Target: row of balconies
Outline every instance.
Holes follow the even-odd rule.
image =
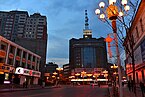
[[[15,67],[20,67],[21,66],[25,68],[28,68],[29,66],[29,69],[39,70],[38,67],[39,69],[38,65],[39,67],[39,60],[40,62],[39,58],[36,62],[36,60],[27,60],[26,58],[22,58],[22,60],[20,56],[13,56],[15,55],[11,53],[10,52],[7,60],[9,65],[11,65]],[[6,59],[6,51],[2,50],[0,50],[0,60],[1,58],[0,63],[5,63]],[[15,62],[14,64],[14,60],[15,58]],[[17,60],[17,64],[16,62]],[[26,65],[27,63],[27,67]]]
[[[0,63],[4,63],[15,67],[21,66],[25,68],[29,67],[29,69],[39,70],[39,67],[40,57],[38,57],[34,54],[29,51],[21,49],[21,46],[20,49],[18,45],[18,47],[16,46],[11,45],[11,43],[8,43],[4,41],[0,41],[1,42],[0,47]],[[7,55],[8,53],[8,57]]]

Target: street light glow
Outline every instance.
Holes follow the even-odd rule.
[[[52,74],[56,75],[59,74],[55,72]]]
[[[124,15],[123,12],[119,12],[119,16],[122,17]]]
[[[104,14],[100,14],[100,19],[104,19],[105,17],[105,15]]]
[[[129,11],[130,10],[130,6],[127,5],[124,7],[125,11]]]
[[[56,70],[61,71],[64,69],[60,67],[59,67],[57,68],[56,69]]]
[[[99,8],[104,8],[105,7],[105,3],[104,2],[100,2],[99,6],[101,7]]]
[[[127,0],[122,0],[121,3],[121,4],[125,6],[127,4]]]
[[[116,3],[116,0],[109,0],[109,5],[112,5]]]
[[[99,15],[100,13],[100,9],[96,9],[95,11],[96,15]]]

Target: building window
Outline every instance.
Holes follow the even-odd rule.
[[[142,81],[144,84],[144,70],[140,71],[142,72]]]
[[[8,59],[8,63],[9,65],[13,65],[13,59]]]
[[[26,58],[26,52],[23,52],[23,58]]]
[[[140,19],[140,23],[142,32],[144,31],[142,19]]]
[[[31,65],[29,63],[27,66],[27,69],[31,69]]]
[[[4,63],[5,59],[4,58],[0,58],[0,63]]]
[[[15,50],[14,46],[10,46],[10,51],[9,52],[14,54],[14,50]]]
[[[1,44],[1,50],[7,51],[6,50],[6,46],[3,44]]]
[[[139,38],[139,34],[137,26],[136,29],[137,38]]]
[[[138,84],[139,82],[138,77],[138,73],[136,71],[136,78]]]
[[[33,62],[35,62],[35,56],[33,56]]]
[[[31,54],[28,55],[28,60],[31,60]]]
[[[25,68],[25,63],[22,62],[22,67]]]
[[[32,69],[35,70],[35,68],[36,67],[32,66]]]
[[[20,56],[21,54],[21,50],[19,49],[17,49],[17,56]]]
[[[15,66],[15,67],[19,67],[20,65],[20,61],[16,61]]]

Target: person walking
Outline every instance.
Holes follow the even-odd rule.
[[[142,94],[142,97],[144,97],[144,83],[140,82],[140,86]]]
[[[28,88],[28,81],[26,81],[25,86],[25,88]]]
[[[129,80],[127,84],[129,91],[131,91],[131,84]]]
[[[134,89],[134,83],[132,79],[130,83],[131,85],[131,90],[133,93]]]
[[[26,82],[23,82],[23,88],[25,88]]]

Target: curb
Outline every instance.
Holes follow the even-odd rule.
[[[47,87],[41,88],[43,87],[39,88],[33,88],[21,89],[10,89],[0,90],[0,93],[12,92],[23,91],[35,90],[44,89],[48,89],[57,88],[61,88],[58,86],[55,86],[51,87]]]

